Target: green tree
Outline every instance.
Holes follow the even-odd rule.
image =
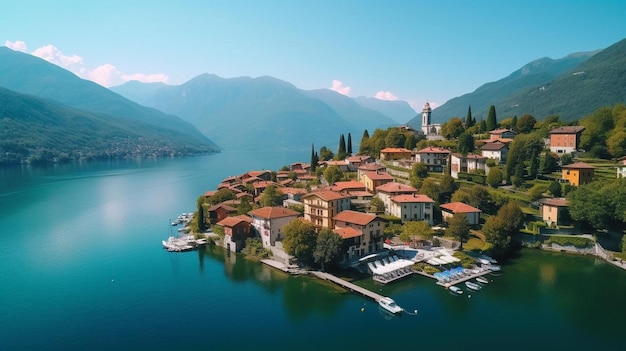
[[[482,119],[481,118],[479,125],[479,131],[481,134],[486,132],[488,131],[488,127],[486,121]]]
[[[486,131],[491,131],[497,128],[497,122],[495,106],[491,105],[489,109],[486,124]]]
[[[402,230],[400,234],[399,239],[404,242],[411,242],[416,235],[423,239],[427,240],[432,238],[433,234],[432,230],[428,222],[424,221],[406,221],[402,226]]]
[[[428,177],[428,170],[427,165],[421,162],[415,162],[412,167],[411,176],[414,176],[420,178],[424,178]]]
[[[459,135],[458,140],[458,152],[464,155],[466,155],[474,151],[475,150],[475,146],[473,136],[468,133],[463,133]]]
[[[523,163],[518,163],[515,168],[515,173],[513,177],[512,178],[512,182],[515,187],[519,188],[523,186],[524,182],[524,167]]]
[[[202,233],[206,229],[205,216],[204,206],[205,202],[205,197],[206,196],[202,195],[197,198],[197,220],[195,221],[196,225],[196,227],[194,231],[198,233]]]
[[[454,139],[463,133],[465,129],[463,125],[463,121],[457,117],[453,117],[447,122],[442,125],[441,130],[441,135],[448,139]]]
[[[425,194],[436,202],[439,202],[441,193],[439,184],[433,179],[431,178],[426,178],[422,183],[420,190],[420,193]]]
[[[319,159],[322,161],[327,161],[333,159],[334,155],[334,153],[329,149],[325,146],[322,146],[319,153]]]
[[[347,147],[347,151],[348,155],[352,155],[352,144],[351,133],[348,133]]]
[[[229,189],[224,188],[219,190],[214,194],[207,199],[206,200],[207,204],[212,205],[218,204],[228,200],[232,200],[236,198],[236,196],[235,192]]]
[[[557,181],[556,180],[550,182],[547,189],[554,197],[561,197],[562,193],[562,189],[561,184]]]
[[[564,153],[561,157],[561,164],[564,165],[568,165],[573,163],[573,159],[572,155],[568,153]]]
[[[265,189],[262,193],[260,197],[260,203],[262,207],[271,206],[278,206],[282,205],[282,200],[283,202],[284,195],[276,185],[270,183]]]
[[[406,138],[406,140],[404,146],[405,148],[409,150],[413,150],[416,146],[417,144],[417,140],[416,136],[412,133],[410,133]]]
[[[557,154],[550,152],[545,152],[543,156],[540,161],[539,171],[542,173],[550,173],[556,171],[558,168],[558,163],[559,159]]]
[[[503,225],[504,229],[509,235],[513,235],[517,233],[521,227],[524,219],[524,215],[520,207],[515,201],[509,201],[501,207],[498,211],[497,216],[503,220]]]
[[[245,196],[241,198],[240,203],[237,207],[237,211],[238,215],[244,215],[251,211],[253,209],[250,203],[247,198]]]
[[[486,239],[486,241],[492,244],[491,251],[492,255],[498,258],[506,256],[510,250],[511,242],[511,236],[507,232],[504,227],[503,219],[499,216],[489,216],[486,220],[482,228],[482,232]]]
[[[300,218],[296,218],[285,225],[282,230],[284,237],[282,241],[283,247],[287,254],[297,257],[301,262],[308,263],[312,262],[314,252],[317,240],[317,234],[312,223]]]
[[[366,128],[363,133],[361,141],[359,147],[359,154],[363,155],[364,154],[368,154],[367,150],[368,146],[369,138],[369,134]]]
[[[529,176],[534,179],[537,177],[539,169],[540,163],[540,161],[536,150],[533,150],[532,154],[531,155],[529,167]]]
[[[316,150],[315,152],[314,144],[312,144],[311,157],[310,164],[311,166],[310,171],[314,173],[317,167],[317,162],[319,161],[317,155]],[[286,169],[289,170],[289,168]]]
[[[516,123],[516,128],[519,133],[524,133],[522,134],[530,133],[534,128],[537,122],[535,118],[531,115],[527,114],[524,114]]]
[[[340,134],[340,138],[339,142],[338,151],[336,157],[338,160],[342,160],[345,159],[347,154],[346,143],[344,136],[344,134]]]
[[[538,183],[533,185],[530,189],[528,189],[527,193],[531,200],[531,201],[535,201],[543,197],[543,193],[548,190],[546,184]]]
[[[511,124],[511,129],[512,129],[516,132],[518,132],[517,128],[517,124],[518,120],[517,115],[515,115],[512,117]]]
[[[469,203],[471,198],[469,193],[465,190],[462,188],[454,192],[451,198],[451,202],[458,202]]]
[[[341,236],[327,228],[323,228],[317,235],[315,249],[313,253],[314,262],[321,265],[321,270],[324,271],[327,265],[336,264],[341,256],[342,242]]]
[[[448,174],[444,174],[440,179],[439,184],[439,190],[440,200],[446,199],[450,198],[455,191],[460,187],[453,177]],[[436,201],[438,199],[430,197]]]
[[[489,173],[486,178],[486,180],[487,184],[493,188],[496,188],[502,184],[503,176],[502,172],[501,167],[498,166],[490,168]]]
[[[385,206],[383,201],[378,197],[373,197],[370,203],[370,207],[373,212],[384,212],[385,210]]]
[[[466,116],[465,123],[466,128],[468,128],[472,127],[475,123],[475,122],[472,117],[471,106],[472,105],[468,106],[468,111]]]
[[[343,172],[336,166],[328,166],[324,171],[323,175],[328,184],[331,185],[340,180],[343,178]]]
[[[487,210],[492,202],[492,198],[490,193],[483,185],[476,184],[469,188],[468,192],[470,197],[468,204],[472,206],[481,209],[484,213]]]
[[[403,147],[405,143],[405,138],[404,134],[400,132],[399,128],[390,128],[387,132],[385,139],[385,147],[394,148]]]
[[[448,219],[448,227],[446,231],[446,235],[452,236],[461,243],[461,251],[464,244],[469,238],[470,230],[470,226],[464,213],[455,213],[452,217]]]

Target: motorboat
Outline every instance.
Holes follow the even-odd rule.
[[[483,284],[487,284],[490,282],[487,279],[481,276],[480,276],[476,278],[476,281]]]
[[[463,290],[462,289],[458,287],[453,285],[454,286],[450,286],[449,289],[451,292],[457,295],[461,295],[463,294]]]
[[[475,283],[468,281],[466,281],[465,284],[469,289],[477,291],[481,289],[481,286]]]
[[[403,310],[401,307],[396,304],[394,300],[389,297],[384,297],[378,300],[378,302],[380,307],[393,314],[397,314],[402,312]]]
[[[495,272],[496,271],[500,271],[501,269],[502,268],[498,265],[491,264],[491,265],[488,266],[488,267],[490,270]]]

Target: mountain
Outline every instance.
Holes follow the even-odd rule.
[[[584,117],[605,106],[612,106],[618,103],[626,103],[626,39],[625,39],[597,53],[583,63],[545,84],[538,85],[513,95],[502,101],[497,115],[502,116],[530,114],[539,119],[552,115],[559,115],[563,121],[572,121]]]
[[[372,110],[377,111],[391,118],[398,123],[403,124],[413,118],[418,114],[406,101],[398,100],[392,101],[382,100],[372,97],[358,96],[358,97],[351,98],[362,106]]]
[[[168,115],[158,110],[140,105],[93,82],[79,78],[70,72],[39,58],[23,53],[11,50],[5,47],[0,47],[0,86],[19,93],[32,95],[96,114],[108,116],[111,121],[136,126],[135,131],[145,133],[146,137],[158,136],[176,148],[175,152],[185,150],[185,153],[208,152],[220,151],[215,144],[190,124],[173,115]]]
[[[500,120],[510,115],[516,114],[520,116],[528,112],[511,113],[512,110],[505,107],[511,97],[530,88],[547,84],[556,78],[577,67],[599,51],[570,54],[560,59],[540,58],[525,65],[508,76],[497,81],[484,84],[473,92],[451,99],[431,112],[433,123],[444,123],[452,117],[458,117],[465,118],[469,106],[471,106],[473,118],[486,118],[490,106],[495,104],[497,114]],[[421,127],[421,116],[417,116],[407,123],[411,126],[417,128]],[[539,119],[544,116],[535,116]]]
[[[373,129],[394,124],[394,121],[380,113],[364,108],[348,98],[329,90],[303,91],[287,82],[267,76],[255,78],[241,77],[228,79],[209,74],[202,74],[178,86],[164,85],[160,86],[131,82],[110,89],[129,98],[160,110],[177,115],[192,123],[199,129],[214,140],[224,149],[245,151],[249,150],[266,151],[293,149],[309,150],[312,142],[318,147],[326,146],[334,150],[337,146],[340,134],[361,135],[365,128]]]

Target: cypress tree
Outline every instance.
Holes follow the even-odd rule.
[[[352,146],[351,133],[349,133],[348,136],[347,147],[347,151],[348,155],[352,155]]]
[[[472,117],[471,108],[471,104],[468,108],[468,110],[465,122],[465,127],[468,128],[472,127],[474,125],[474,121]]]
[[[491,105],[489,109],[487,120],[486,122],[487,126],[487,131],[491,131],[495,129],[496,129],[497,125],[496,113],[495,106]]]
[[[315,172],[316,167],[317,165],[315,147],[314,149],[314,144],[312,144],[311,160],[310,161],[311,169],[310,167],[311,172]]]
[[[337,155],[337,159],[340,160],[344,158],[345,158],[346,152],[346,144],[344,136],[344,134],[341,134],[340,137],[338,150]]]
[[[366,128],[363,133],[362,138],[360,144],[359,150],[359,154],[365,154],[366,152],[367,144],[369,140],[369,134]]]

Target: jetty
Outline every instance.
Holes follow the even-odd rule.
[[[377,302],[385,296],[383,296],[367,289],[354,284],[344,280],[331,274],[319,271],[311,271],[310,273],[319,278],[323,280],[330,281],[346,289],[360,294],[364,296],[372,299]]]
[[[437,281],[436,284],[444,287],[447,288],[453,285],[467,281],[487,274],[492,272],[488,269],[481,269],[480,271],[462,275],[462,276],[455,277],[452,279],[448,281]],[[432,278],[436,279],[433,275]]]

